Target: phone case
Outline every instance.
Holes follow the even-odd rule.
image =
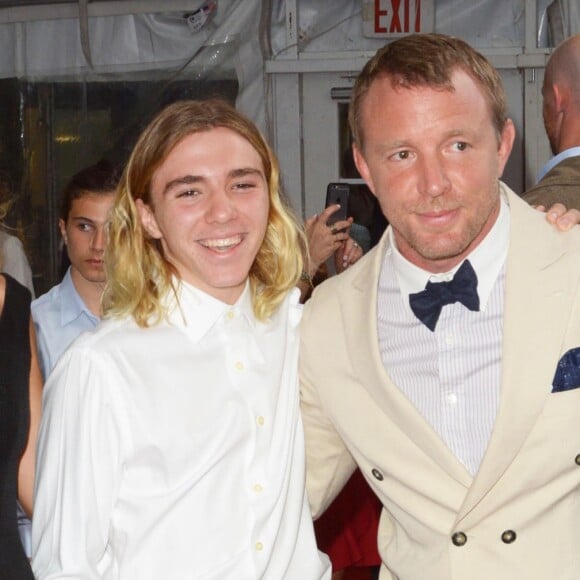
[[[348,200],[350,192],[349,184],[343,183],[329,183],[327,189],[325,207],[336,204],[341,205],[340,209],[330,216],[327,222],[328,225],[331,225],[338,221],[341,221],[347,219],[348,205]]]

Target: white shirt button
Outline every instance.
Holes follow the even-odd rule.
[[[264,547],[262,542],[256,542],[255,547],[256,551],[262,551]]]
[[[449,404],[454,405],[457,403],[457,395],[454,393],[451,393],[447,394],[447,400]]]
[[[244,369],[244,366],[242,362],[241,361],[237,361],[235,364],[235,366],[236,370],[241,371]]]
[[[232,320],[235,316],[235,315],[234,311],[230,310],[229,310],[226,315],[226,316],[228,320]]]
[[[263,491],[263,488],[261,484],[257,483],[258,484],[255,484],[253,488],[256,493],[259,493]]]
[[[263,416],[259,416],[256,418],[256,422],[259,427],[263,427],[265,423],[265,420]]]

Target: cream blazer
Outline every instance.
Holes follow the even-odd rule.
[[[378,542],[382,559],[381,580],[580,580],[580,388],[552,393],[552,383],[558,362],[564,353],[580,346],[580,226],[563,234],[547,223],[544,215],[532,209],[502,184],[510,206],[511,224],[506,276],[501,396],[493,433],[478,473],[473,478],[390,379],[381,361],[377,340],[376,310],[378,278],[388,239],[384,236],[379,245],[350,270],[321,284],[305,307],[301,337],[301,397],[307,445],[307,489],[314,516],[322,514],[357,465],[383,504]]]

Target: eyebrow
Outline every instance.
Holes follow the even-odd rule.
[[[165,186],[161,194],[164,195],[175,186],[184,185],[192,185],[205,182],[206,178],[202,176],[187,174],[174,179],[168,182]],[[226,177],[229,179],[233,179],[250,175],[254,175],[265,178],[263,171],[253,167],[244,167],[231,170]]]
[[[381,143],[375,147],[376,151],[380,154],[387,152],[394,149],[408,148],[413,146],[410,141],[403,139],[399,139],[391,142]],[[463,137],[473,139],[477,136],[478,132],[470,127],[468,128],[459,128],[450,130],[445,133],[442,140],[446,140],[459,137]]]
[[[69,219],[73,221],[83,221],[93,223],[95,223],[95,220],[92,218],[87,217],[83,216],[70,216]]]

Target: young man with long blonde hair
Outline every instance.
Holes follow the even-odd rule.
[[[104,303],[107,320],[94,332],[81,338],[61,359],[47,385],[46,404],[39,445],[33,567],[37,578],[178,579],[329,579],[328,561],[316,549],[310,514],[304,491],[305,461],[298,401],[297,371],[299,308],[296,284],[301,275],[304,240],[297,223],[280,197],[277,160],[254,125],[224,102],[179,102],[162,111],[141,134],[123,175],[112,214],[106,261],[109,280]]]

